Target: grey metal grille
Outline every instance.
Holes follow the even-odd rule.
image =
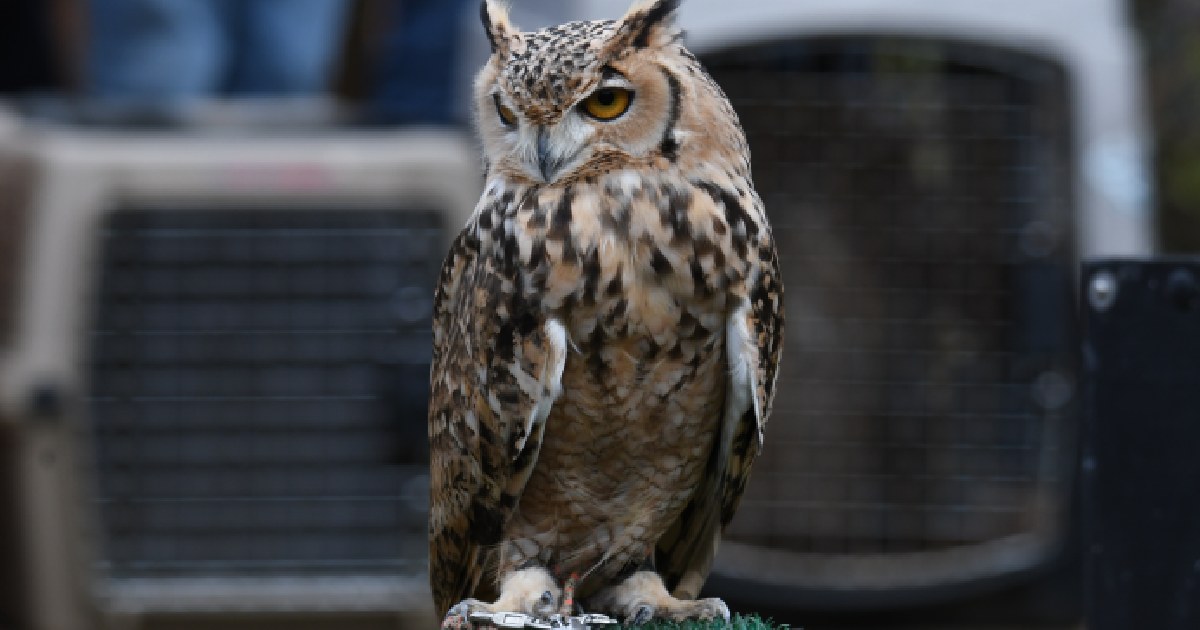
[[[298,575],[332,573],[414,574],[424,569],[426,552],[427,468],[425,417],[432,293],[443,238],[438,216],[431,212],[277,210],[257,208],[243,211],[149,210],[116,213],[103,230],[102,269],[91,334],[90,408],[99,514],[105,539],[103,562],[109,574],[119,577],[163,575]]]
[[[1040,59],[971,44],[888,38],[836,38],[773,43],[709,55],[703,60],[730,97],[749,135],[756,182],[776,231],[787,292],[788,338],[767,445],[727,538],[754,546],[794,552],[797,574],[814,568],[809,559],[853,556],[921,563],[921,553],[944,552],[1030,534],[1050,535],[1061,522],[1069,452],[1061,442],[1073,427],[1074,331],[1071,281],[1073,264],[1069,122],[1065,81],[1057,66]],[[910,572],[887,572],[899,587]]]

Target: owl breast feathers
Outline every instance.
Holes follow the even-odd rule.
[[[731,520],[764,437],[782,345],[783,301],[776,252],[761,200],[753,188],[745,137],[727,98],[683,45],[672,21],[678,0],[640,1],[621,20],[572,23],[531,33],[516,31],[501,8],[487,1],[481,11],[493,54],[476,81],[477,122],[485,153],[486,189],[444,263],[436,296],[429,424],[431,456],[430,574],[438,613],[514,611],[544,617],[579,604],[633,621],[729,615],[720,600],[694,600],[710,569],[722,527]]]

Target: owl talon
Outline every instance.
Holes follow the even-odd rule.
[[[626,625],[631,626],[639,626],[648,622],[653,618],[655,610],[652,606],[643,604],[637,608],[634,615],[628,620]]]
[[[697,600],[696,604],[700,604],[700,618],[705,620],[719,617],[728,623],[731,618],[730,612],[728,607],[720,598],[709,598],[701,600]]]
[[[470,619],[473,613],[484,611],[489,611],[488,605],[478,600],[469,598],[461,601],[457,604],[451,607],[443,619],[441,626],[442,630],[468,630],[474,626]]]
[[[471,624],[467,616],[453,612],[449,612],[444,618],[441,624],[441,630],[467,630],[471,628]]]

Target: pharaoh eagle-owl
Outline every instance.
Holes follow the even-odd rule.
[[[776,252],[761,200],[752,186],[748,147],[736,115],[721,90],[684,46],[672,20],[679,0],[642,0],[618,21],[575,22],[534,32],[516,31],[501,5],[485,0],[481,14],[493,54],[476,80],[475,102],[485,158],[485,192],[445,261],[436,297],[429,428],[431,459],[430,573],[436,608],[452,625],[477,612],[521,612],[543,618],[579,607],[636,623],[654,617],[671,619],[729,617],[720,599],[695,600],[710,570],[721,530],[732,518],[763,440],[782,345],[783,301]]]

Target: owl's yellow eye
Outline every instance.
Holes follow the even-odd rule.
[[[585,112],[594,118],[604,121],[616,119],[625,113],[631,105],[633,97],[633,92],[627,89],[616,87],[606,87],[595,91],[583,101],[582,105]]]
[[[498,114],[504,124],[509,127],[515,127],[517,124],[517,118],[514,112],[503,104],[498,95],[493,95],[497,111]]]

